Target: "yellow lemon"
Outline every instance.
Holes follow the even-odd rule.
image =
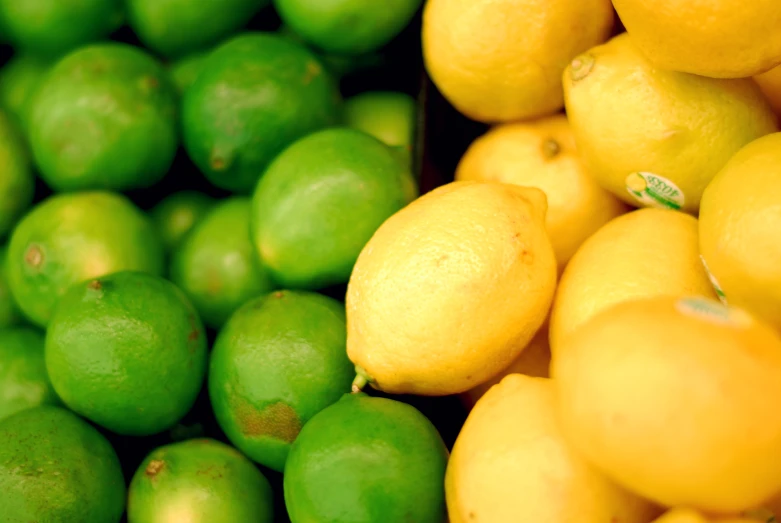
[[[781,490],[781,409],[777,408],[781,390],[781,337],[773,328],[744,311],[707,298],[659,296],[622,303],[600,313],[566,340],[562,349],[554,354],[551,372],[556,386],[560,419],[565,437],[584,457],[625,488],[666,506],[684,506],[719,514],[734,514],[759,505]]]
[[[507,377],[488,391],[470,413],[454,445],[446,473],[445,486],[450,523],[509,523],[513,522],[536,523],[648,523],[658,512],[654,506],[619,487],[583,460],[563,439],[555,415],[554,388],[551,380],[514,374]]]
[[[622,22],[643,53],[659,68],[718,78],[742,78],[766,71],[781,62],[781,9],[777,0],[653,0],[612,0]]]
[[[754,139],[777,130],[777,118],[755,82],[750,79],[729,80],[708,78],[656,68],[642,55],[627,34],[622,34],[574,59],[563,75],[566,109],[579,151],[588,170],[603,187],[632,205],[697,211],[702,193],[708,183],[736,151]]]
[[[781,115],[781,65],[780,65],[764,73],[755,76],[754,79],[778,115]]]
[[[550,330],[550,341],[553,354],[557,352],[564,339],[597,313],[617,303],[637,298],[661,295],[701,295],[716,298],[715,292],[700,261],[698,243],[698,223],[694,217],[680,212],[656,209],[641,209],[616,218],[598,231],[583,244],[570,262],[560,281],[551,313]]]
[[[387,392],[438,395],[461,393],[497,374],[511,363],[526,346],[546,318],[556,286],[556,260],[544,227],[545,195],[538,189],[491,182],[454,182],[426,194],[388,219],[377,231],[360,254],[349,281],[346,299],[347,325],[347,353],[358,370],[357,389],[367,381],[374,387]]]
[[[585,169],[578,155],[569,123],[564,115],[557,115],[526,123],[514,123],[498,125],[472,143],[458,164],[455,176],[456,180],[472,180],[495,181],[539,188],[546,193],[548,205],[545,224],[561,271],[582,242],[608,221],[628,210],[627,206],[611,194],[600,187]]]
[[[532,118],[554,113],[563,107],[561,73],[573,57],[608,38],[614,21],[614,14],[609,0],[440,0],[428,0],[424,8],[422,36],[425,65],[433,81],[448,100],[466,116],[483,122],[497,122]]]
[[[744,517],[732,517],[712,519],[692,509],[684,508],[675,508],[670,510],[652,523],[756,523],[759,521],[766,522],[768,519],[760,519]]]
[[[746,308],[781,329],[781,133],[776,133],[752,142],[737,153],[706,189],[700,215],[700,247],[703,258],[728,302]]]

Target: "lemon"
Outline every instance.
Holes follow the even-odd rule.
[[[778,115],[781,115],[781,65],[754,77],[754,79]]]
[[[566,439],[587,459],[620,484],[642,496],[667,506],[684,506],[721,514],[735,513],[757,506],[781,490],[781,468],[776,457],[781,455],[781,413],[776,402],[781,395],[781,336],[771,327],[741,308],[728,307],[708,298],[659,296],[622,303],[600,313],[566,340],[560,351],[554,354],[551,373],[556,384],[560,418]]]
[[[709,269],[729,303],[747,308],[781,330],[781,207],[781,133],[774,133],[751,143],[737,153],[706,189],[700,216],[700,249]]]
[[[563,75],[566,108],[578,148],[588,170],[602,186],[632,205],[697,211],[703,189],[736,151],[754,139],[777,130],[777,118],[754,81],[747,79],[728,80],[708,78],[655,68],[641,53],[626,33],[573,59]]]
[[[360,253],[349,282],[346,298],[348,356],[357,368],[356,389],[368,381],[373,387],[391,393],[442,395],[461,393],[497,374],[514,360],[540,328],[549,310],[556,284],[556,260],[544,226],[546,198],[541,190],[497,182],[452,182],[423,196],[389,218],[378,230]]]
[[[532,118],[554,113],[562,108],[561,72],[573,57],[608,38],[614,21],[614,14],[609,0],[440,0],[428,0],[424,8],[422,36],[425,65],[433,81],[444,95],[457,109],[470,118],[486,122],[507,121]]]
[[[765,71],[781,62],[781,9],[777,0],[656,0],[652,3],[645,0],[613,0],[613,4],[626,29],[646,56],[660,68],[719,78],[743,78]]]
[[[767,519],[751,519],[742,517],[711,519],[692,509],[684,508],[675,508],[670,510],[652,523],[757,523],[757,521],[765,522]]]
[[[539,188],[546,193],[548,204],[546,226],[561,271],[582,242],[608,221],[628,210],[626,206],[611,194],[600,187],[584,168],[579,158],[569,124],[564,115],[557,115],[526,123],[513,123],[498,125],[472,143],[458,164],[455,176],[457,180],[495,181]]]
[[[656,513],[655,507],[615,485],[572,450],[562,437],[555,415],[554,388],[551,380],[514,374],[507,377],[489,390],[470,413],[455,443],[446,472],[445,486],[450,523],[480,522],[485,523],[531,522],[536,523],[603,523],[611,521],[625,523],[648,523]]]
[[[675,211],[655,209],[641,209],[616,218],[598,231],[584,243],[570,262],[561,279],[551,313],[550,340],[552,351],[556,354],[563,340],[598,312],[617,303],[636,298],[660,295],[698,295],[716,297],[699,257],[697,220],[692,216]]]

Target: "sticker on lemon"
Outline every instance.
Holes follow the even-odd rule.
[[[684,205],[685,199],[683,192],[670,180],[654,174],[645,172],[637,172],[629,175],[626,180],[627,191],[643,206],[678,210]]]

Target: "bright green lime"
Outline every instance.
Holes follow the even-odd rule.
[[[46,371],[44,359],[44,337],[43,333],[28,327],[16,327],[12,328],[0,329],[0,420],[22,410],[46,404],[56,405],[60,403],[51,385]]]
[[[320,412],[306,424],[292,447],[284,472],[284,489],[286,505],[292,523],[396,523],[408,521],[419,523],[443,523],[446,519],[444,478],[448,455],[447,450],[436,429],[427,418],[412,406],[395,400],[372,397],[360,393],[344,395],[341,400]]]
[[[65,404],[75,412],[116,433],[127,435],[146,435],[155,434],[174,426],[191,408],[201,388],[206,371],[207,349],[204,328],[194,308],[181,291],[167,280],[143,273],[125,271],[75,284],[60,300],[47,330],[45,354],[46,365],[53,387]]]
[[[304,424],[318,412],[339,399],[342,394],[350,389],[354,371],[346,354],[346,331],[344,307],[336,301],[322,295],[307,292],[279,291],[248,302],[234,314],[219,334],[212,353],[209,374],[209,395],[219,424],[232,443],[253,460],[277,471],[282,471],[291,445]]]
[[[128,15],[131,26],[144,44],[148,47],[164,55],[179,57],[204,49],[219,42],[244,26],[260,9],[268,4],[268,0],[127,0]]]
[[[409,165],[411,161],[411,154],[415,138],[416,116],[416,102],[412,97],[404,93],[387,91],[370,91],[351,97],[345,101],[345,125],[372,135],[395,149],[401,158]]]
[[[411,174],[388,147],[372,136],[352,129],[332,128],[309,135],[290,146],[272,162],[259,182],[253,198],[252,234],[255,245],[265,265],[270,269],[275,280],[284,287],[314,289],[347,282],[359,253],[380,225],[389,217],[415,198],[417,191]]]
[[[57,191],[97,188],[123,190],[153,185],[165,175],[174,158],[178,145],[177,100],[176,91],[165,68],[153,57],[137,47],[118,43],[102,43],[80,48],[62,59],[50,70],[33,98],[29,120],[29,134],[32,150],[43,179]]]
[[[138,270],[160,275],[164,269],[164,250],[158,235],[150,219],[124,196],[109,192],[95,191],[55,195],[41,202],[21,220],[11,236],[7,260],[7,276],[15,301],[26,316],[37,325],[46,327],[58,299],[74,283],[123,270]]]
[[[129,488],[128,523],[161,523],[165,522],[210,523],[270,523],[274,522],[272,492],[268,481],[252,462],[232,447],[211,439],[194,439],[158,448],[147,457],[134,475]]]
[[[422,0],[387,0],[380,2],[373,0],[274,0],[274,4],[284,23],[288,25],[305,40],[328,52],[344,54],[361,54],[377,50],[387,44],[407,26],[422,3]]]
[[[198,52],[191,54],[172,63],[169,68],[169,73],[176,88],[178,93],[181,95],[193,84],[199,75],[205,61],[209,52]]]
[[[233,312],[249,299],[265,294],[273,289],[274,285],[267,270],[260,263],[250,239],[250,198],[237,196],[220,202],[193,230],[174,254],[170,272],[172,280],[188,295],[208,326],[218,329],[226,322]]]
[[[0,247],[0,328],[10,327],[18,324],[22,322],[22,315],[12,295],[8,281],[6,270],[7,250],[7,245]]]
[[[14,119],[19,128],[26,128],[30,109],[30,102],[34,93],[50,66],[49,62],[30,55],[21,54],[13,57],[0,71],[0,104]]]
[[[10,231],[22,214],[32,203],[35,185],[34,176],[28,152],[22,136],[19,130],[8,115],[0,109],[0,236],[4,236]]]
[[[126,489],[119,460],[109,442],[93,427],[69,411],[54,406],[41,406],[16,413],[0,422],[0,512],[3,523],[118,523],[124,510]]]
[[[123,0],[0,0],[0,17],[11,41],[20,48],[38,55],[57,57],[83,45],[103,39],[120,26],[123,20]]]
[[[170,251],[177,247],[183,239],[203,218],[216,203],[212,198],[202,193],[194,191],[183,191],[173,194],[163,200],[152,209],[150,214],[159,232],[165,246]]]
[[[290,143],[311,132],[333,124],[338,120],[341,105],[337,85],[315,56],[303,46],[271,33],[245,33],[226,42],[209,54],[195,83],[186,91],[183,101],[183,125],[184,143],[191,158],[215,186],[238,192],[250,192],[268,163]]]

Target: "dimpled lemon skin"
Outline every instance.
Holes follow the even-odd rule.
[[[781,62],[781,11],[777,0],[660,0],[653,2],[642,0],[613,0],[613,4],[626,29],[641,50],[654,64],[663,69],[679,71],[717,78],[742,78],[766,71]]]
[[[422,36],[425,65],[433,81],[448,100],[461,112],[470,118],[486,122],[508,121],[532,118],[554,113],[562,107],[561,74],[569,61],[578,54],[608,39],[615,17],[609,0],[586,0],[575,2],[568,0],[428,0],[424,9]]]
[[[737,153],[706,189],[700,215],[700,249],[703,257],[730,304],[746,308],[781,330],[781,197],[781,133],[774,133],[753,142]]]
[[[450,183],[423,196],[385,221],[362,251],[351,276],[346,297],[348,331],[347,354],[374,387],[387,392],[429,395],[445,395],[463,392],[499,373],[516,358],[544,322],[556,285],[556,260],[544,227],[545,195],[541,190],[500,183],[463,182]]]
[[[619,487],[590,465],[571,449],[562,436],[556,420],[554,389],[551,380],[514,374],[507,377],[488,391],[471,412],[458,437],[449,461],[445,482],[448,511],[451,523],[483,522],[488,523],[526,522],[543,523],[605,523],[611,521],[625,523],[647,523],[659,512],[653,505]]]
[[[553,354],[558,351],[563,339],[600,311],[622,301],[658,295],[698,295],[715,298],[716,295],[699,258],[697,219],[677,211],[654,209],[641,209],[619,217],[607,224],[585,242],[570,262],[561,279],[551,312],[550,329],[550,343]]]
[[[742,309],[725,307],[717,301],[699,297],[658,296],[619,304],[597,315],[574,334],[554,356],[551,371],[557,390],[559,416],[565,436],[577,451],[620,484],[642,496],[667,506],[686,506],[717,514],[733,514],[759,505],[781,490],[781,415],[776,400],[781,394],[781,335]]]
[[[653,66],[640,52],[627,34],[622,34],[576,58],[566,70],[563,77],[566,109],[579,151],[589,171],[602,186],[635,207],[641,204],[627,190],[627,178],[631,173],[645,172],[666,178],[678,186],[684,198],[682,210],[693,213],[697,211],[702,193],[708,183],[736,151],[751,141],[777,130],[777,119],[758,87],[751,79],[721,80],[659,69]]]
[[[459,162],[455,176],[456,180],[496,181],[524,186],[536,187],[544,191],[547,197],[546,227],[561,271],[582,242],[602,226],[617,216],[630,209],[609,192],[601,188],[586,170],[578,156],[574,139],[568,121],[564,115],[557,115],[530,122],[513,123],[496,126],[472,144]]]

